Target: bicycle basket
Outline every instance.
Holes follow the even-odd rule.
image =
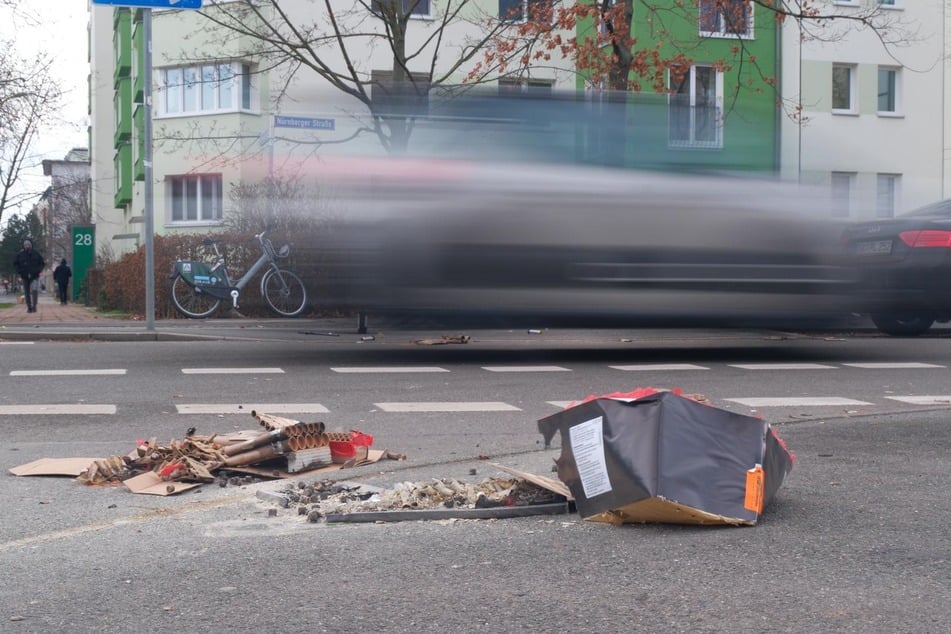
[[[273,258],[286,258],[290,253],[291,247],[287,244],[282,245],[279,249],[275,249],[270,239],[265,239],[264,242],[266,252]]]

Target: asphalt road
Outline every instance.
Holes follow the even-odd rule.
[[[8,582],[0,586],[3,632],[108,632],[131,628],[147,631],[393,631],[943,632],[948,630],[951,559],[946,492],[951,483],[949,414],[948,337],[902,340],[851,333],[543,331],[479,331],[468,344],[429,346],[413,342],[456,332],[375,332],[371,342],[351,332],[332,336],[258,328],[235,339],[140,342],[58,341],[0,345],[0,407],[113,405],[114,414],[0,414],[0,468],[6,469],[39,457],[127,453],[138,437],[177,438],[191,425],[208,432],[254,427],[246,413],[185,413],[192,407],[290,403],[327,410],[293,417],[372,432],[376,445],[406,453],[409,459],[340,472],[351,480],[379,485],[449,476],[469,481],[499,474],[477,456],[548,476],[558,449],[544,449],[535,422],[568,400],[647,384],[701,393],[718,406],[767,417],[798,458],[791,475],[756,527],[724,528],[643,525],[616,527],[582,521],[577,515],[497,520],[335,525],[315,522],[255,497],[258,491],[278,491],[286,482],[203,488],[170,497],[133,495],[123,488],[92,488],[61,478],[1,478],[0,565]]]

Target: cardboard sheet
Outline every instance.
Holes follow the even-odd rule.
[[[491,462],[487,462],[492,466],[535,485],[547,490],[563,496],[570,501],[574,499],[568,487],[563,482],[547,477],[519,470],[503,465]]]
[[[163,481],[159,475],[154,472],[147,472],[126,480],[122,482],[132,493],[167,496],[179,493],[200,486],[200,483],[189,483],[173,481]]]
[[[99,458],[70,457],[72,458],[43,458],[9,469],[9,472],[16,476],[62,476],[77,477]]]

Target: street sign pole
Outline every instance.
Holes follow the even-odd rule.
[[[143,131],[144,141],[144,171],[145,185],[144,192],[145,248],[145,299],[146,303],[145,312],[146,329],[152,332],[155,328],[155,288],[154,265],[154,216],[153,185],[153,148],[152,115],[152,14],[151,8],[143,8],[143,32],[144,44],[143,67],[144,79],[143,83],[144,119]]]

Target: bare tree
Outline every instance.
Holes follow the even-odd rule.
[[[72,250],[70,228],[75,225],[92,225],[92,211],[89,192],[89,178],[84,175],[57,176],[55,184],[47,189],[41,196],[41,202],[48,206],[46,212],[47,259],[52,262],[69,255]]]
[[[9,42],[3,42],[0,54],[0,220],[7,209],[14,207],[36,194],[18,192],[16,186],[24,169],[29,167],[29,150],[41,125],[55,113],[62,93],[50,74],[50,61],[41,57],[30,60],[20,60],[8,52],[13,49]]]
[[[315,187],[307,185],[295,177],[270,176],[259,181],[251,182],[241,182],[233,184],[228,195],[234,207],[234,213],[228,215],[224,225],[236,233],[253,234],[266,227],[271,231],[288,239],[296,233],[319,228],[320,221],[329,222],[333,215],[325,208],[322,213],[315,213],[314,204],[321,205],[321,197]]]
[[[364,107],[369,114],[365,126],[354,133],[375,133],[387,151],[398,152],[406,148],[419,108],[432,90],[459,91],[463,85],[470,86],[498,78],[498,65],[515,66],[524,53],[503,43],[512,36],[511,22],[485,10],[485,4],[476,0],[365,0],[338,2],[331,0],[211,0],[201,14],[234,37],[252,44],[244,51],[262,61],[262,70],[276,69],[283,84],[274,92],[280,100],[293,80],[302,72],[311,73]],[[367,57],[379,51],[388,59],[383,70],[367,66]],[[479,66],[484,51],[492,47],[498,64]],[[428,15],[426,20],[414,19],[421,13]]]

